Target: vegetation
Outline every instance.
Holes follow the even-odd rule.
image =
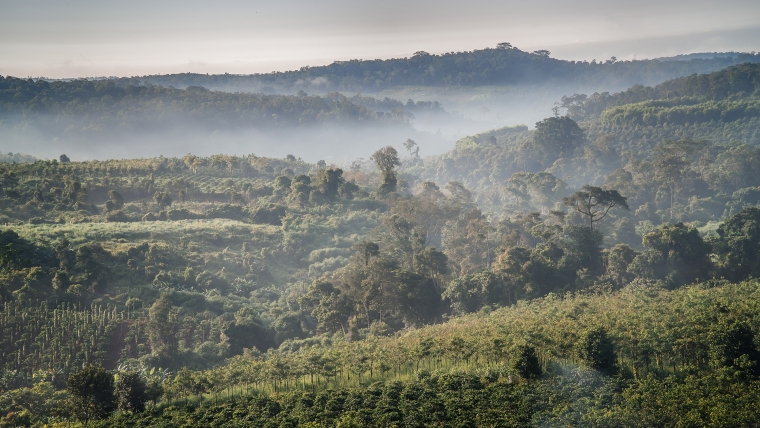
[[[3,426],[81,423],[88,426],[579,426],[752,426],[757,419],[760,357],[754,334],[760,326],[760,236],[759,154],[752,139],[725,144],[680,134],[688,125],[658,121],[633,125],[606,121],[607,113],[627,105],[610,105],[592,117],[554,116],[539,122],[533,132],[519,125],[461,139],[453,151],[437,158],[419,158],[412,140],[405,141],[406,158],[390,145],[345,170],[322,160],[314,165],[290,155],[283,159],[225,155],[76,162],[62,154],[58,159],[0,162],[0,392]],[[688,78],[686,88],[756,67],[743,65],[710,76]],[[643,142],[625,130],[645,128],[654,141]],[[730,122],[749,134],[753,121],[745,118]],[[709,120],[699,124],[721,134],[726,128]]]
[[[107,138],[115,132],[134,132],[144,135],[149,132],[172,129],[183,123],[197,129],[278,129],[328,124],[407,125],[416,111],[431,111],[438,114],[447,114],[438,104],[410,102],[405,105],[388,99],[384,103],[370,98],[358,96],[351,98],[335,93],[320,97],[302,93],[292,96],[218,92],[194,86],[185,90],[137,84],[131,81],[92,81],[84,79],[68,81],[55,81],[24,79],[0,76],[0,116],[3,128],[13,130],[33,126],[47,135],[74,138]]]

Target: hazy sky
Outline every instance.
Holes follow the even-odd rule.
[[[250,73],[294,69],[306,65],[326,65],[336,60],[404,57],[420,50],[435,53],[479,49],[504,41],[524,50],[549,49],[554,57],[566,59],[606,59],[615,54],[619,59],[645,58],[704,51],[760,51],[760,1],[756,0],[647,0],[629,1],[603,0],[583,1],[553,0],[515,1],[477,0],[370,1],[358,0],[181,1],[143,0],[4,0],[0,1],[0,75],[62,77],[117,76],[183,72]]]

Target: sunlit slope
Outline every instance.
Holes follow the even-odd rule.
[[[288,346],[283,352],[268,354],[265,359],[248,356],[234,359],[229,366],[186,375],[199,385],[207,384],[208,395],[183,398],[179,383],[173,406],[136,415],[123,414],[102,423],[114,426],[163,421],[172,423],[259,424],[318,424],[322,426],[385,426],[389,420],[420,426],[457,426],[465,422],[482,426],[548,426],[581,425],[622,426],[694,424],[702,426],[748,426],[759,416],[753,403],[758,397],[758,383],[751,370],[759,357],[750,332],[758,329],[760,283],[753,281],[737,284],[705,284],[668,292],[643,281],[616,293],[550,296],[508,308],[487,311],[388,338],[372,337],[358,342],[330,341]]]

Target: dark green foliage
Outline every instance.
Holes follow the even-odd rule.
[[[274,345],[272,342],[271,334],[263,324],[263,322],[253,310],[249,308],[242,308],[234,314],[235,319],[224,331],[230,347],[230,352],[234,355],[242,354],[245,348],[251,349],[255,348],[264,353],[269,347]],[[300,321],[298,326],[300,329]],[[291,336],[296,337],[297,335]]]
[[[605,263],[606,265],[606,276],[612,283],[616,287],[621,287],[629,283],[635,276],[628,270],[637,254],[628,244],[618,244],[607,251]]]
[[[251,215],[251,222],[258,224],[269,224],[278,226],[282,224],[281,219],[286,215],[286,207],[274,205],[269,207],[261,207],[255,210]]]
[[[572,225],[566,227],[562,241],[560,245],[563,251],[563,255],[558,264],[560,269],[575,272],[582,269],[586,270],[592,274],[597,275],[602,273],[603,265],[601,247],[603,239],[603,235],[597,230],[596,231],[584,225]]]
[[[756,277],[760,276],[760,208],[749,207],[730,218],[718,228],[718,238],[713,243],[718,253],[724,255],[720,261],[722,273],[729,279],[734,281],[741,280],[750,276]]]
[[[166,208],[171,205],[173,201],[171,197],[169,196],[168,192],[156,192],[153,197],[154,202],[157,204],[160,209]]]
[[[320,169],[314,181],[313,185],[314,189],[318,190],[328,200],[335,200],[338,196],[339,190],[346,180],[342,177],[343,171],[339,168],[331,168],[329,169]]]
[[[754,333],[751,326],[747,322],[723,319],[712,326],[710,334],[711,350],[712,363],[718,367],[730,367],[741,370],[745,370],[752,375],[756,375],[760,374],[760,354],[754,341]]]
[[[168,294],[164,294],[154,302],[149,311],[149,330],[150,334],[149,338],[152,354],[165,364],[162,364],[167,367],[171,359],[177,353],[178,339],[176,335],[177,329],[173,314],[173,308],[171,302],[171,296]]]
[[[216,206],[209,210],[205,213],[206,217],[211,219],[218,218],[222,218],[238,220],[242,221],[246,220],[249,214],[247,210],[243,207],[238,205],[224,204],[222,205]]]
[[[617,370],[616,356],[613,342],[609,337],[606,330],[600,327],[596,327],[587,330],[582,334],[576,346],[578,356],[588,368],[599,371],[604,374],[610,375],[614,374]]]
[[[203,91],[148,85],[132,79],[101,81],[80,80],[51,82],[44,80],[20,79],[12,77],[0,77],[0,116],[16,124],[23,123],[29,126],[38,126],[41,131],[49,135],[63,135],[67,128],[81,138],[104,137],[116,129],[127,129],[135,131],[171,129],[181,123],[196,129],[218,129],[221,120],[228,129],[263,128],[279,128],[341,122],[406,124],[411,115],[392,114],[366,107],[358,100],[353,100],[337,93],[321,96],[306,96],[268,95],[248,92],[235,94],[218,91]],[[69,164],[69,158],[61,155],[60,164]],[[51,114],[58,115],[58,120],[52,121],[47,118]]]
[[[570,158],[575,150],[582,145],[585,140],[583,130],[579,127],[577,123],[568,117],[563,116],[561,117],[551,117],[536,123],[536,129],[534,133],[531,148],[533,149],[531,155],[544,168],[551,166],[558,158]]]
[[[125,412],[143,412],[145,405],[149,398],[146,391],[147,387],[141,375],[136,372],[122,372],[117,374],[117,378],[115,384],[115,393],[118,409]]]
[[[539,377],[542,375],[543,371],[536,353],[535,348],[526,344],[522,344],[515,347],[512,352],[513,356],[512,355],[511,367],[517,375],[524,379],[534,379]]]
[[[365,266],[368,265],[372,257],[374,257],[380,254],[380,248],[378,244],[373,242],[363,241],[356,244],[354,248],[357,252],[363,259]]]
[[[583,95],[575,95],[571,97],[563,97],[562,106],[567,108],[569,116],[577,119],[588,118],[598,115],[610,107],[656,100],[659,103],[652,103],[653,106],[664,107],[684,101],[691,101],[691,105],[696,104],[695,100],[722,100],[735,95],[754,93],[758,85],[758,78],[760,67],[756,64],[745,63],[726,68],[722,70],[707,74],[696,74],[671,80],[658,85],[653,88],[636,85],[626,91],[611,95],[609,93],[595,94],[590,97]],[[728,118],[734,121],[735,113],[724,107],[717,112],[717,119]],[[688,115],[681,112],[679,120],[690,121]],[[656,121],[659,114],[648,112],[648,116]],[[637,116],[626,113],[626,119]],[[623,111],[610,109],[615,114]],[[660,113],[660,117],[667,116]],[[709,118],[699,118],[704,120]]]
[[[116,398],[114,394],[114,376],[101,366],[86,366],[82,370],[72,373],[69,378],[67,387],[71,397],[69,411],[86,424],[92,420],[104,418],[116,409]]]
[[[678,286],[707,278],[712,266],[709,256],[712,247],[704,241],[696,229],[687,227],[682,222],[674,225],[667,225],[645,235],[643,239],[643,245],[659,253],[648,263],[655,263],[649,268],[653,272],[665,273],[665,277],[655,275],[654,278],[665,279],[673,286]],[[656,266],[664,263],[665,268]],[[634,259],[634,264],[638,264]]]
[[[516,302],[516,291],[510,288],[511,284],[503,277],[497,273],[489,271],[485,271],[472,274],[468,274],[453,280],[449,285],[443,296],[451,302],[451,306],[455,313],[462,314],[476,311],[482,307],[503,306],[512,304]]]
[[[280,316],[274,321],[273,326],[275,331],[275,335],[274,339],[277,346],[286,340],[303,338],[306,335],[302,328],[300,319],[296,313],[285,313]]]
[[[119,210],[123,208],[124,204],[124,200],[123,196],[113,189],[108,192],[109,201],[107,203],[108,210],[108,211],[115,210]],[[110,206],[108,206],[108,203],[110,203]]]
[[[274,182],[274,192],[279,196],[284,196],[290,189],[292,181],[289,177],[285,176],[278,176]]]

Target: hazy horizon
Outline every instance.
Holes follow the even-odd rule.
[[[0,75],[60,78],[164,74],[187,72],[248,74],[290,70],[351,59],[385,59],[409,56],[420,49],[435,54],[492,47],[501,42],[508,42],[525,51],[548,49],[555,58],[572,60],[641,59],[699,52],[760,51],[760,4],[744,0],[731,0],[717,4],[713,2],[656,2],[649,0],[637,3],[588,1],[580,5],[547,0],[528,5],[514,2],[495,4],[482,0],[470,2],[465,10],[454,2],[375,3],[334,0],[320,4],[291,0],[275,4],[249,3],[231,0],[209,4],[194,2],[153,4],[142,0],[112,4],[83,0],[52,4],[46,2],[10,0],[4,5],[5,12],[0,18]]]

